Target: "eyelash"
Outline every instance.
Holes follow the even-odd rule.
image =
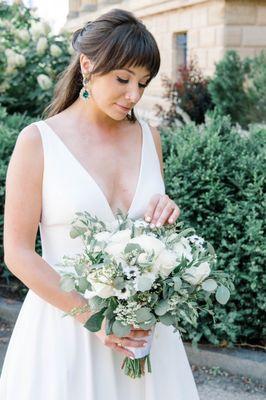
[[[117,77],[117,79],[120,83],[124,84],[128,83],[128,80],[125,80],[119,77]],[[138,85],[142,88],[146,88],[147,86],[147,84],[140,84]]]

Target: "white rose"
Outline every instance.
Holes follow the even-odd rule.
[[[182,237],[178,242],[174,244],[173,249],[177,254],[178,259],[181,260],[182,256],[184,256],[188,261],[192,261],[193,258],[192,253],[192,249],[190,245],[188,240],[186,238]]]
[[[30,34],[29,34],[28,30],[24,29],[19,29],[21,30],[16,31],[16,35],[18,38],[24,42],[29,42],[30,38]]]
[[[55,44],[52,44],[50,47],[50,52],[53,57],[57,57],[61,56],[62,52],[61,48]]]
[[[46,37],[40,37],[38,40],[36,47],[36,50],[39,55],[45,54],[44,53],[47,48],[48,42]]]
[[[162,277],[165,278],[173,271],[176,266],[178,261],[176,253],[170,250],[164,249],[162,251],[157,258],[155,262],[154,266],[159,272]]]
[[[106,246],[104,250],[109,254],[115,258],[118,262],[122,261],[122,254],[125,248],[126,244],[126,242],[122,242],[124,243],[111,243]]]
[[[94,235],[94,238],[98,241],[108,241],[109,237],[110,237],[111,233],[106,231],[101,231],[103,232],[100,232]]]
[[[117,232],[110,237],[110,242],[117,243],[126,242],[130,240],[131,230],[127,228],[128,229],[121,230]]]
[[[184,272],[182,276],[183,280],[184,280],[193,285],[198,285],[209,276],[210,272],[211,272],[210,267],[208,262],[203,262],[197,267],[193,267],[187,268]]]
[[[94,283],[92,283],[92,290],[94,293],[94,295],[96,295],[102,298],[108,298],[114,295],[114,288],[109,285],[104,283],[96,282]]]
[[[39,76],[38,74],[37,80],[39,85],[43,90],[47,90],[51,88],[52,84],[52,82],[50,78],[46,75],[44,74],[40,74]]]
[[[163,242],[162,242],[158,239],[152,236],[149,236],[144,234],[132,239],[127,243],[135,243],[140,245],[146,252],[150,252],[153,250],[155,253],[155,255],[158,255],[162,250],[165,246]]]

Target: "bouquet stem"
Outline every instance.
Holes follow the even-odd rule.
[[[122,364],[121,369],[124,369],[124,373],[128,376],[134,379],[136,378],[140,378],[145,375],[145,367],[147,363],[147,367],[149,373],[151,373],[152,372],[150,359],[150,355],[149,354],[141,358],[135,359],[130,359],[129,357],[125,357],[125,358]]]

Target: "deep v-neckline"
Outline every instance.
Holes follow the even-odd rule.
[[[56,139],[58,142],[80,169],[93,183],[103,200],[109,212],[113,219],[115,219],[115,213],[112,209],[106,196],[105,193],[101,187],[93,177],[90,173],[77,158],[63,141],[48,123],[43,120],[42,121]],[[138,171],[138,178],[134,194],[128,210],[124,212],[129,215],[131,213],[138,194],[142,175],[144,158],[145,136],[144,127],[141,121],[138,120],[141,130],[142,141],[141,146],[141,154],[140,163]]]

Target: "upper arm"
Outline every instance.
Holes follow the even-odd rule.
[[[43,153],[41,139],[37,126],[29,125],[21,131],[18,137],[12,154],[8,166],[6,178],[6,190],[4,220],[4,250],[6,264],[15,255],[17,250],[23,247],[29,249],[35,250],[35,241],[41,214],[42,200]]]
[[[158,155],[160,163],[161,173],[162,173],[162,177],[164,176],[163,169],[163,159],[162,148],[160,134],[157,128],[149,125],[152,133],[155,145]]]

